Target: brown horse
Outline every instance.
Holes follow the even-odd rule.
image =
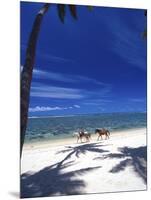
[[[101,137],[104,135],[107,137],[104,139],[109,139],[110,132],[109,131],[109,130],[103,128],[101,129],[97,129],[95,130],[95,134],[98,134],[98,136],[97,140],[99,140],[100,136],[102,141],[103,138]]]

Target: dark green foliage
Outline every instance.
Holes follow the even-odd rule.
[[[88,10],[92,11],[93,10],[93,6],[87,6]]]
[[[57,7],[58,11],[58,15],[62,23],[64,23],[65,13],[66,15],[65,9],[65,5],[63,4],[58,4]]]
[[[66,12],[66,5],[64,4],[57,4],[58,15],[60,20],[61,20],[62,23],[64,23]],[[68,5],[68,6],[71,16],[75,19],[79,18],[77,16],[77,6],[75,5]],[[93,8],[93,6],[87,6],[88,10],[90,10],[90,12]]]
[[[77,19],[77,14],[76,5],[69,5],[69,9],[72,17],[75,19]]]
[[[57,4],[58,13],[59,19],[60,19],[62,23],[64,23],[66,12],[66,5],[64,4]],[[75,19],[77,19],[77,14],[76,5],[68,5],[71,16]]]

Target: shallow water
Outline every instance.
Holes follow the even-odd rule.
[[[94,133],[95,129],[97,128],[101,128],[103,127],[108,129],[111,131],[117,131],[129,129],[134,128],[141,128],[146,127],[147,120],[146,117],[146,113],[109,113],[107,114],[96,114],[86,115],[64,116],[57,116],[34,118],[29,118],[28,121],[28,126],[27,128],[25,142],[33,142],[51,139],[67,138],[72,136],[73,132],[79,131],[80,129],[84,129],[89,132]]]

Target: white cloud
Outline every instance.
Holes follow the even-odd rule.
[[[103,87],[108,86],[110,85],[99,81],[92,78],[87,77],[78,75],[67,74],[55,72],[46,71],[37,69],[34,69],[33,72],[33,78],[46,79],[58,81],[63,82],[74,83],[78,82],[85,83],[90,83],[96,85],[105,86]],[[23,68],[23,67],[22,65],[21,68],[21,72]]]
[[[75,108],[80,108],[80,106],[78,105],[74,105]]]
[[[113,49],[116,54],[122,58],[127,62],[133,65],[130,65],[137,68],[138,68],[142,70],[146,70],[146,50],[142,51],[142,49],[140,39],[140,35],[135,33],[138,33],[128,25],[126,26],[122,19],[121,20],[119,17],[118,22],[120,29],[120,31],[114,33],[115,40],[114,41],[113,39],[114,43],[112,46]],[[124,50],[124,54],[123,52]],[[139,44],[141,45],[138,45]]]
[[[43,107],[37,106],[33,108],[29,108],[29,111],[32,112],[41,112],[48,111],[61,110],[65,110],[69,108],[63,107],[57,107],[59,106],[53,107],[45,107],[41,106]]]
[[[71,82],[75,81],[73,79],[73,77],[64,75],[64,74],[52,72],[49,72],[40,70],[34,69],[33,74],[33,78],[36,77],[42,79],[48,79],[58,81],[67,82]]]
[[[61,87],[51,86],[43,84],[37,83],[34,80],[32,83],[31,91],[30,96],[33,97],[49,98],[64,99],[80,99],[89,98],[93,97],[98,98],[105,96],[109,93],[110,93],[111,87],[111,85],[99,81],[92,78],[85,77],[83,76],[75,75],[52,72],[49,72],[37,69],[34,69],[33,72],[33,78],[49,80],[53,80],[58,82],[75,83],[81,83],[81,86],[90,84],[97,88],[99,88],[94,91],[90,91],[86,89],[70,88]],[[21,71],[23,67],[24,66],[21,66]]]
[[[107,86],[102,88],[103,89],[99,88],[94,91],[90,91],[86,89],[84,89],[68,88],[62,87],[50,86],[43,84],[33,82],[31,87],[31,91],[30,96],[33,97],[49,98],[62,99],[86,99],[91,101],[92,98],[99,99],[104,98],[102,97],[107,97],[111,91],[111,86]]]
[[[145,102],[147,100],[144,98],[132,98],[128,100],[130,100],[130,101],[138,103]]]
[[[42,84],[39,86],[32,86],[31,89],[31,96],[34,97],[42,97],[49,98],[66,99],[80,99],[84,98],[84,95],[82,95],[83,92],[79,89],[68,88],[58,87],[43,85]]]
[[[81,108],[80,107],[79,105],[74,105],[72,106],[66,107],[62,107],[58,106],[52,107],[47,106],[47,107],[42,106],[38,106],[31,108],[29,108],[29,112],[42,112],[49,111],[64,110],[77,108]]]
[[[89,99],[91,100],[86,100],[88,101],[83,102],[83,106],[84,105],[88,106],[86,105],[91,106],[98,106],[102,105],[102,106],[106,104],[112,103],[113,101],[112,100],[104,99]]]
[[[70,62],[74,62],[72,59],[68,58],[64,58],[63,56],[51,54],[50,53],[46,53],[38,49],[37,50],[36,52],[37,56],[50,62],[60,63],[64,63],[68,62],[66,63]],[[21,49],[24,51],[26,51],[27,47],[27,44],[23,43],[21,43]]]

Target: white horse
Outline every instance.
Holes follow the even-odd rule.
[[[82,138],[80,137],[79,132],[75,132],[72,134],[74,135],[72,136],[77,138],[77,144],[79,140],[80,139],[82,143]]]
[[[82,144],[82,140],[83,136],[86,140],[86,141],[90,141],[91,135],[91,134],[85,131],[86,132],[81,131],[79,132],[74,132],[73,135],[75,137],[77,137],[77,144],[80,138],[80,140]]]

